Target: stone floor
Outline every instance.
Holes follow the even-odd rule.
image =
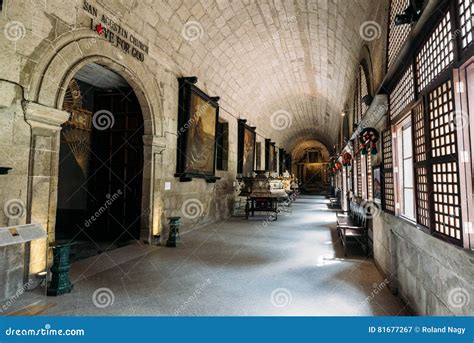
[[[306,316],[409,315],[408,311],[397,297],[390,293],[372,259],[366,259],[362,252],[353,249],[347,258],[343,258],[342,250],[335,231],[335,213],[327,209],[324,197],[310,196],[300,196],[293,205],[292,213],[279,216],[277,221],[267,222],[264,216],[250,220],[234,217],[226,221],[207,226],[182,235],[182,245],[177,248],[154,247],[137,245],[116,250],[108,256],[93,257],[74,264],[72,268],[75,287],[72,293],[58,297],[35,297],[49,306],[43,315],[256,315]],[[28,292],[21,301],[33,301],[32,292]]]

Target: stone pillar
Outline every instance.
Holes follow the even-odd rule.
[[[36,223],[41,224],[48,234],[48,241],[51,242],[55,240],[55,226],[57,202],[57,191],[60,137],[61,124],[67,121],[69,117],[69,113],[29,101],[22,102],[26,122],[31,126],[30,150],[28,168],[28,183],[26,211],[27,215],[26,220],[27,223]],[[39,271],[38,268],[44,267],[44,256],[46,256],[47,243],[41,242],[32,242],[30,250],[29,274],[33,274]]]
[[[166,147],[166,138],[153,135],[143,135],[144,151],[143,185],[142,198],[142,214],[140,240],[150,244],[154,243],[154,235],[161,235],[161,215],[162,211],[161,196],[161,191],[160,187],[162,176],[161,174],[162,154]]]

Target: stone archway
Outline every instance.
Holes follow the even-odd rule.
[[[144,121],[144,158],[142,204],[142,219],[140,240],[151,243],[154,235],[160,234],[161,200],[159,183],[161,178],[160,171],[161,155],[165,147],[161,121],[163,114],[163,95],[154,75],[145,64],[127,55],[122,55],[120,51],[88,29],[82,29],[64,34],[43,51],[33,74],[28,83],[24,104],[25,117],[31,128],[31,148],[29,165],[27,221],[40,223],[47,229],[50,242],[55,240],[55,230],[59,153],[59,135],[60,125],[67,120],[69,115],[61,110],[65,92],[70,81],[81,67],[90,63],[102,64],[120,75],[130,84],[136,95],[140,104]],[[36,174],[38,168],[43,169],[41,176]],[[44,149],[49,152],[44,155]]]

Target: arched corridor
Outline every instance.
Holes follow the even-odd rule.
[[[54,315],[251,316],[474,316],[474,85],[473,0],[0,0],[0,314]]]
[[[133,258],[134,251],[130,248],[129,256],[120,256],[112,252],[101,258],[110,264],[102,271],[104,264],[95,256],[72,267],[72,274],[75,290],[61,299],[47,298],[51,306],[43,315],[153,315],[248,316],[286,315],[293,316],[332,316],[411,315],[409,309],[395,296],[390,293],[388,285],[370,258],[356,250],[349,258],[344,258],[340,241],[335,231],[336,217],[334,211],[328,209],[328,200],[321,196],[300,196],[293,205],[292,211],[282,211],[277,221],[269,221],[265,217],[246,221],[236,218],[206,226],[183,235],[181,248],[171,251],[156,248],[147,250],[144,255]],[[98,308],[90,300],[99,285],[110,289],[115,299],[114,303],[106,308]]]

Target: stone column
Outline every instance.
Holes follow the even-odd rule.
[[[28,168],[28,180],[26,222],[41,224],[48,234],[48,241],[51,242],[55,240],[55,228],[57,201],[57,191],[60,135],[61,125],[68,120],[70,115],[66,112],[29,101],[22,102],[26,122],[31,126],[30,150]],[[36,273],[43,265],[46,254],[47,245],[42,242],[32,242],[30,251],[31,255],[29,266],[30,268],[29,274]]]
[[[142,194],[142,214],[140,240],[150,244],[154,243],[154,235],[161,235],[161,215],[162,211],[161,196],[161,190],[160,186],[162,178],[161,172],[162,154],[166,147],[166,138],[153,135],[143,135],[144,151],[143,183]]]

